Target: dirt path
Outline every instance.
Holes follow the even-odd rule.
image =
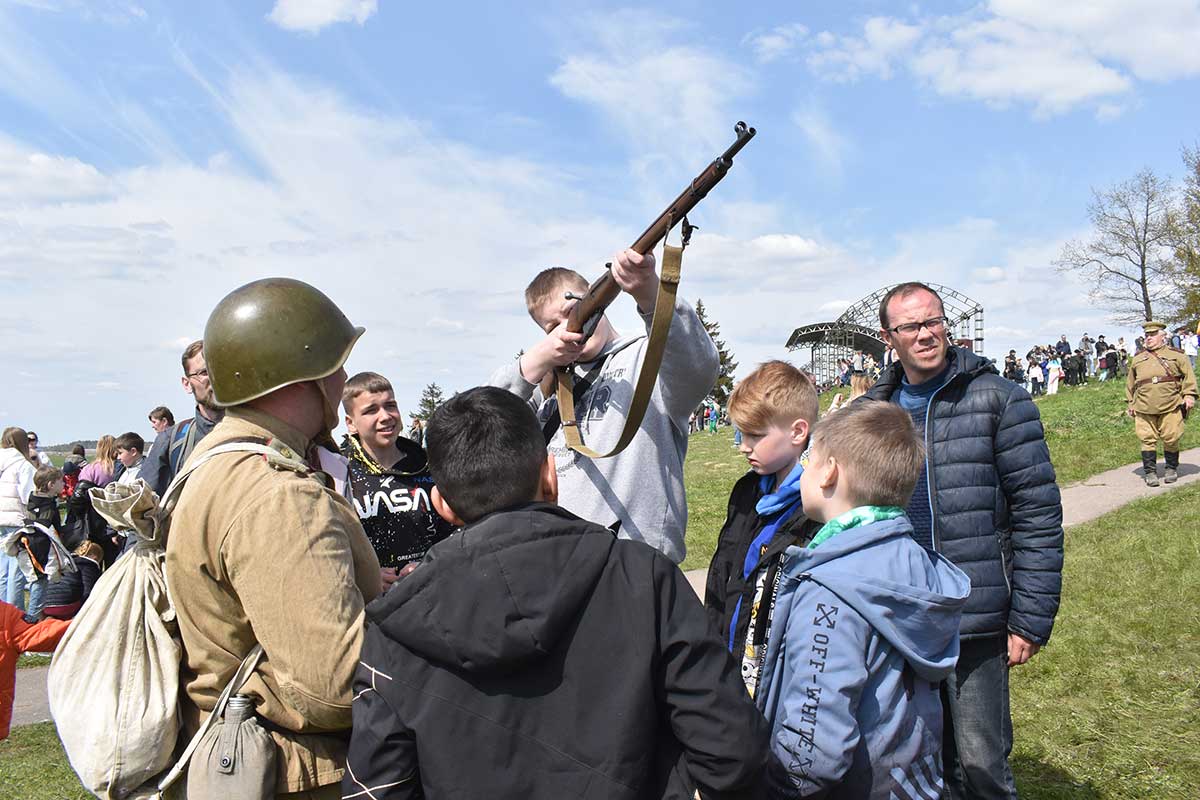
[[[1175,484],[1154,489],[1147,487],[1142,480],[1140,464],[1131,464],[1093,476],[1063,490],[1064,523],[1067,527],[1089,521],[1142,497],[1149,496],[1200,481],[1200,447],[1181,453],[1180,479]],[[13,720],[13,727],[51,719],[46,694],[46,667],[18,670]],[[705,569],[686,572],[689,581],[699,596],[703,597]]]

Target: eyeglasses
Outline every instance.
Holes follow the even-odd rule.
[[[209,378],[209,374],[208,369],[204,368],[192,373],[185,373],[185,376],[189,378]]]
[[[945,316],[938,316],[919,322],[904,323],[887,329],[887,331],[905,336],[915,336],[923,327],[933,333],[938,333],[944,330],[948,320]]]

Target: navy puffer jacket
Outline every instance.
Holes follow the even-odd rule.
[[[961,633],[965,639],[1014,632],[1040,645],[1048,641],[1060,602],[1063,539],[1061,499],[1038,411],[1025,389],[999,376],[990,362],[962,348],[950,347],[951,372],[946,384],[933,395],[927,419],[926,442],[934,548],[949,558],[971,578],[971,592],[962,616]],[[890,401],[901,386],[902,368],[898,362],[884,372],[865,398]]]

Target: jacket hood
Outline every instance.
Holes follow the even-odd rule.
[[[367,616],[388,637],[431,660],[453,668],[479,673],[503,670],[549,654],[574,621],[598,581],[616,540],[612,532],[551,505],[539,503],[491,514],[434,546],[418,568],[367,608]]]
[[[0,448],[0,471],[7,469],[16,464],[23,461],[29,463],[27,459],[15,448]]]
[[[912,527],[905,517],[877,522],[844,531],[813,550],[790,547],[784,578],[808,577],[834,593],[866,619],[910,663],[921,678],[932,681],[941,681],[952,672],[959,653],[959,629],[961,612],[970,591],[970,578],[943,556],[918,548],[900,546],[900,539],[911,539]]]
[[[951,363],[951,370],[946,383],[951,382],[962,375],[972,378],[989,372],[999,374],[993,362],[964,348],[953,346],[948,348],[947,360]],[[866,393],[870,399],[889,399],[894,392],[899,389],[904,373],[902,364],[898,361],[882,373],[875,385]]]

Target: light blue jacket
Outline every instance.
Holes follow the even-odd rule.
[[[968,577],[943,556],[926,551],[914,542],[906,516],[845,530],[812,550],[793,546],[787,551],[768,634],[768,644],[757,701],[772,728],[772,795],[778,797],[879,798],[939,798],[941,791],[942,714],[938,684],[954,670],[959,652],[959,620],[971,586]]]

